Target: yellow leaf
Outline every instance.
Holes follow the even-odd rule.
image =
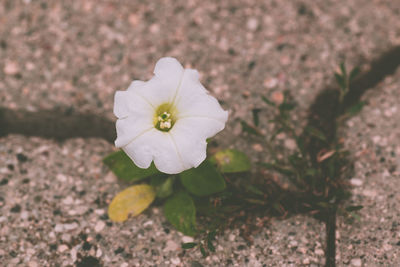
[[[135,185],[127,188],[116,195],[109,206],[108,211],[109,218],[113,221],[118,222],[122,222],[128,219],[128,215],[134,216],[138,215],[144,211],[154,200],[156,195],[154,190],[152,186],[145,184]]]

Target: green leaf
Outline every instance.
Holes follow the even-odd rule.
[[[252,109],[253,121],[254,125],[257,126],[259,125],[259,114],[261,111],[261,109],[255,108],[257,109]]]
[[[269,105],[273,107],[277,106],[276,105],[276,104],[264,96],[261,97],[263,101],[264,102]]]
[[[207,255],[207,254],[203,246],[201,244],[200,246],[200,251],[203,257],[206,257]]]
[[[309,176],[313,176],[317,175],[318,171],[319,170],[312,168],[310,168],[306,170],[305,174]]]
[[[350,206],[346,207],[346,211],[351,212],[360,210],[364,207],[360,205],[357,206]]]
[[[197,243],[191,242],[187,242],[189,243],[182,243],[181,247],[183,248],[181,249],[190,249],[195,247],[196,245],[197,247]]]
[[[175,180],[175,176],[173,176],[166,178],[162,176],[155,176],[151,177],[151,185],[155,188],[156,192],[156,196],[160,198],[164,198],[170,196],[173,192],[173,185]]]
[[[104,164],[106,164],[118,178],[122,179],[129,182],[138,181],[155,174],[160,173],[155,167],[153,163],[151,165],[148,169],[144,169],[137,167],[129,157],[121,150],[109,155],[103,159]]]
[[[340,65],[340,69],[342,73],[342,75],[346,80],[347,76],[347,72],[346,67],[344,62],[343,61]]]
[[[227,149],[218,152],[212,156],[209,160],[213,163],[217,165],[218,169],[223,173],[229,173],[242,172],[249,171],[251,168],[251,164],[249,159],[246,154],[240,151],[233,149]]]
[[[282,111],[290,111],[294,109],[296,105],[293,103],[287,103],[285,102],[279,105],[279,110]]]
[[[128,215],[136,216],[142,212],[154,201],[155,197],[155,192],[153,187],[149,185],[145,184],[135,185],[127,188],[116,195],[110,204],[108,210],[108,215],[111,220],[117,222],[122,222],[128,219]]]
[[[210,250],[208,251],[215,252],[215,248],[211,240],[209,239],[207,239],[207,248]]]
[[[360,112],[361,112],[362,108],[365,106],[366,102],[365,101],[361,101],[352,106],[347,110],[347,114],[351,116],[355,116],[356,115]]]
[[[342,90],[346,89],[346,81],[345,81],[343,76],[337,73],[335,73],[335,77],[337,82]]]
[[[295,171],[285,166],[283,166],[273,163],[260,163],[260,165],[268,169],[271,169],[276,171],[284,175],[294,175],[295,173]]]
[[[357,214],[353,212],[348,213],[355,219],[359,222],[361,221],[361,217]]]
[[[350,73],[349,78],[350,82],[351,81],[359,75],[360,71],[361,71],[359,67],[354,67]]]
[[[215,239],[216,233],[216,231],[214,230],[212,231],[210,231],[207,235],[207,239],[211,240],[212,241],[217,240]]]
[[[166,200],[164,207],[164,212],[165,216],[170,223],[179,231],[186,235],[190,236],[194,236],[196,233],[196,209],[193,201],[189,194],[181,191],[175,194],[171,197]]]
[[[264,192],[255,186],[254,186],[250,184],[251,185],[247,185],[246,189],[248,189],[246,190],[254,194],[262,196],[264,195]]]
[[[309,134],[323,141],[326,141],[327,140],[325,135],[318,129],[314,127],[310,126],[307,126],[305,129]]]
[[[250,134],[252,134],[258,136],[263,136],[263,135],[257,127],[256,129],[256,127],[249,124],[243,120],[239,121],[241,122],[242,130],[249,133]]]
[[[208,161],[206,160],[196,168],[193,168],[185,171],[180,174],[180,178],[181,182],[186,189],[191,193],[198,196],[205,196],[213,194],[221,191],[225,189],[226,185],[224,179],[214,166]]]

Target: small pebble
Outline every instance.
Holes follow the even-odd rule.
[[[99,247],[96,252],[96,257],[99,258],[102,256],[102,251]]]
[[[358,259],[352,259],[351,261],[351,265],[353,266],[360,267],[362,266],[362,262],[361,259],[357,258]]]
[[[172,240],[168,240],[166,244],[166,247],[164,249],[165,252],[172,251],[177,251],[175,250],[179,249],[179,245],[173,241]]]
[[[185,243],[193,242],[194,240],[194,238],[189,236],[183,236],[182,238],[182,242]]]
[[[68,246],[67,246],[63,244],[58,247],[58,251],[61,253],[66,252],[64,251],[68,250]]]
[[[14,75],[18,73],[19,71],[19,67],[16,62],[12,61],[9,61],[5,63],[4,69],[4,73],[8,75]]]
[[[253,144],[252,147],[254,151],[258,152],[262,152],[263,150],[263,149],[262,145],[257,143],[258,144]]]
[[[257,29],[258,25],[258,20],[255,18],[251,18],[247,21],[247,25],[246,23],[248,29],[251,31],[253,31]]]
[[[271,94],[271,98],[273,102],[274,102],[278,105],[282,104],[284,100],[284,96],[282,92],[276,91]]]
[[[324,251],[321,249],[316,249],[315,252],[315,254],[320,256],[324,255]]]
[[[284,142],[285,147],[291,150],[297,149],[296,148],[297,146],[295,141],[292,139],[286,139]]]
[[[63,204],[68,205],[70,205],[74,203],[74,199],[70,196],[66,197],[63,201],[62,200]]]
[[[181,262],[181,260],[177,257],[175,258],[171,258],[171,263],[175,265],[179,265]]]
[[[352,178],[350,181],[350,183],[354,186],[361,186],[363,183],[364,182],[360,179],[356,178]]]
[[[102,231],[104,229],[105,225],[106,224],[102,221],[98,221],[95,226],[95,231],[98,232]]]
[[[278,83],[278,80],[275,78],[269,78],[265,79],[263,84],[264,84],[265,87],[270,89],[276,87]]]

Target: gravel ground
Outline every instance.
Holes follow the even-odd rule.
[[[221,147],[236,147],[246,151],[253,160],[268,159],[261,145],[241,132],[239,119],[250,120],[252,108],[261,107],[260,94],[277,99],[283,90],[289,90],[299,106],[294,119],[305,122],[306,110],[318,91],[334,81],[332,74],[338,63],[344,59],[352,66],[369,61],[390,47],[400,44],[400,2],[379,0],[329,1],[324,0],[282,1],[171,1],[65,1],[5,0],[0,2],[0,106],[15,109],[39,110],[66,107],[81,111],[89,111],[114,119],[112,108],[114,91],[126,89],[132,79],[148,79],[158,58],[165,56],[175,56],[185,65],[199,69],[203,83],[231,114],[226,129],[216,139]],[[73,139],[61,144],[47,140],[13,135],[0,139],[0,261],[6,266],[71,266],[79,263],[94,267],[96,262],[105,266],[242,266],[321,266],[324,261],[324,226],[307,216],[295,216],[282,221],[272,220],[269,226],[256,235],[253,245],[248,246],[235,230],[230,230],[217,239],[217,252],[204,260],[197,251],[182,252],[180,242],[189,240],[171,228],[157,207],[122,224],[111,223],[105,215],[107,204],[114,195],[123,188],[101,163],[101,158],[115,149],[109,144],[99,139]],[[343,133],[348,147],[356,158],[356,175],[351,181],[355,187],[352,202],[366,206],[360,211],[361,221],[350,224],[342,217],[339,222],[338,257],[339,266],[394,266],[400,264],[398,249],[400,239],[397,186],[399,182],[399,111],[399,71],[365,96],[369,103],[358,117],[351,119]],[[260,119],[263,124],[269,119],[268,115]]]
[[[339,236],[339,249],[343,265],[360,259],[367,266],[400,266],[400,255],[399,251],[400,241],[400,196],[397,191],[400,186],[400,114],[399,110],[400,96],[400,68],[395,75],[386,79],[379,85],[376,91],[370,91],[364,96],[364,100],[368,102],[359,116],[355,117],[348,121],[345,131],[346,145],[351,150],[356,161],[355,168],[355,176],[350,181],[354,187],[352,200],[357,205],[365,206],[359,213],[361,220],[353,224],[346,224],[342,218],[338,232]]]

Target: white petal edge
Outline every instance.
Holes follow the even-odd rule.
[[[143,116],[154,113],[154,108],[142,97],[136,94],[132,91],[116,91],[114,98],[114,113],[117,118],[125,118],[130,115]]]
[[[176,174],[181,172],[185,169],[178,151],[177,150],[173,140],[168,132],[163,132],[153,129],[135,139],[130,143],[122,148],[138,167],[143,168],[148,168],[153,160],[157,169],[163,173],[172,174]]]
[[[186,137],[188,139],[201,140],[205,140],[208,138],[212,137],[224,129],[225,123],[219,120],[213,118],[203,117],[186,117],[177,120],[175,124],[170,131],[171,134],[175,136],[175,132],[183,131],[187,134]]]
[[[138,116],[129,116],[122,119],[118,119],[116,123],[117,138],[115,141],[115,147],[122,147],[128,144],[134,140],[134,139],[143,134],[147,131],[154,128],[153,122],[152,121],[152,117]]]
[[[198,74],[196,70],[186,69],[184,75],[178,96],[175,101],[175,106],[178,111],[178,118],[191,117],[205,117],[218,120],[224,123],[227,121],[228,116],[228,112],[223,110],[217,100],[217,99],[210,95],[206,89],[201,84],[198,79]]]

